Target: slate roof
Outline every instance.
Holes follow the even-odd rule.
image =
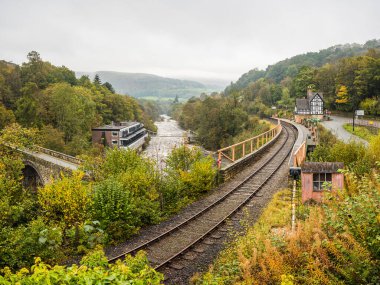
[[[297,98],[296,100],[296,104],[297,110],[309,110],[310,108],[309,100],[305,98]]]
[[[308,98],[307,98],[309,102],[314,98],[314,96],[318,94],[321,98],[323,101],[323,93],[319,92],[312,92],[308,93],[308,97],[307,95]]]
[[[344,163],[340,162],[304,162],[304,163],[301,167],[302,172],[305,173],[338,173],[338,170],[344,168]]]

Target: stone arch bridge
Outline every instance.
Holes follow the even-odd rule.
[[[23,170],[24,182],[23,180],[24,186],[35,189],[39,186],[42,186],[51,181],[52,178],[58,178],[62,172],[67,174],[73,171],[78,169],[82,161],[72,156],[41,147],[36,147],[32,150],[26,149],[16,149],[23,154],[23,161],[25,166]]]

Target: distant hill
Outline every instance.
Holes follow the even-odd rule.
[[[327,63],[332,63],[341,58],[355,56],[363,54],[369,50],[367,49],[376,49],[380,48],[380,39],[368,40],[365,44],[359,44],[355,43],[351,44],[337,45],[321,50],[318,52],[310,52],[285,59],[267,67],[266,70],[253,69],[243,75],[234,83],[233,83],[225,89],[225,93],[229,93],[235,90],[240,90],[246,87],[251,83],[256,81],[261,78],[266,78],[270,79],[279,84],[286,76],[293,77],[297,74],[300,68],[304,66],[310,66],[319,67]]]
[[[203,92],[209,93],[210,92],[223,90],[215,86],[206,85],[195,81],[187,80],[183,80],[163,77],[151,74],[139,73],[130,73],[107,71],[98,71],[94,72],[76,72],[76,76],[79,77],[83,75],[89,75],[92,80],[96,74],[98,74],[102,82],[110,82],[118,94],[127,94],[137,98],[143,98],[152,99],[156,98],[165,99],[174,99],[178,94],[178,98],[187,99],[193,96],[198,96]]]

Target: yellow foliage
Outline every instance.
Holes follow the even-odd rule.
[[[39,189],[38,194],[38,200],[44,213],[46,218],[56,220],[63,220],[68,226],[72,226],[84,220],[86,216],[86,211],[91,201],[89,186],[84,184],[82,179],[85,173],[78,171],[73,173],[73,177],[66,177],[62,174],[61,180],[56,180]]]
[[[339,90],[337,94],[337,98],[335,102],[340,104],[344,104],[348,102],[348,91],[346,86],[342,85],[339,89]]]

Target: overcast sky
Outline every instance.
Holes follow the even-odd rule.
[[[0,0],[0,58],[17,63],[25,62],[27,53],[32,50],[38,51],[44,59],[56,65],[64,65],[76,71],[93,71],[106,70],[130,72],[143,72],[179,78],[209,78],[236,81],[240,75],[255,67],[263,68],[285,58],[309,51],[316,51],[333,45],[356,42],[363,43],[369,39],[380,38],[380,0],[261,0],[119,0],[66,0]]]

